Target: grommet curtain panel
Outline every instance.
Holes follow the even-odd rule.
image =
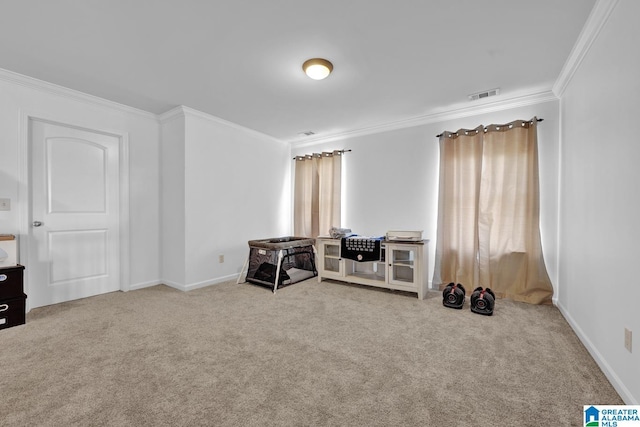
[[[452,282],[464,284],[469,290],[479,286],[491,288],[498,297],[536,304],[550,303],[554,291],[543,258],[539,225],[539,182],[537,140],[537,118],[527,121],[520,120],[501,125],[480,126],[474,129],[461,129],[456,132],[445,132],[440,135],[440,168],[437,242],[433,283],[442,286]]]
[[[302,237],[316,237],[320,235],[327,235],[331,227],[340,227],[341,211],[341,181],[342,151],[335,151],[331,152],[315,153],[304,156],[297,156],[295,160],[294,205],[294,235]]]

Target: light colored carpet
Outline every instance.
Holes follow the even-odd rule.
[[[444,308],[438,291],[422,302],[410,294],[311,279],[279,290],[276,295],[259,286],[229,282],[185,293],[161,286],[125,293],[118,292],[32,310],[25,325],[0,331],[0,425],[7,426],[197,426],[566,426],[582,426],[583,404],[624,404],[556,308],[499,300],[492,318],[470,313],[468,302],[462,311]]]

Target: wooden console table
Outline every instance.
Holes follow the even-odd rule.
[[[362,262],[340,258],[340,239],[318,237],[316,241],[317,257],[318,283],[325,279],[331,279],[351,283],[406,291],[416,293],[419,299],[424,299],[428,289],[428,247],[429,239],[416,242],[400,242],[382,241],[382,256],[380,261]]]

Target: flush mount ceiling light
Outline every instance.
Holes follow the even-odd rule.
[[[319,58],[314,58],[308,60],[303,63],[302,67],[305,73],[311,78],[315,80],[321,80],[325,78],[330,74],[333,69],[332,63],[325,59]]]

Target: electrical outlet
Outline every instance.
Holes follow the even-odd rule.
[[[626,349],[630,352],[632,352],[632,331],[626,328],[625,329],[625,339],[624,344]]]
[[[224,263],[224,255],[219,255],[219,263]]]
[[[9,211],[11,210],[11,206],[10,199],[8,198],[0,198],[0,211]]]

